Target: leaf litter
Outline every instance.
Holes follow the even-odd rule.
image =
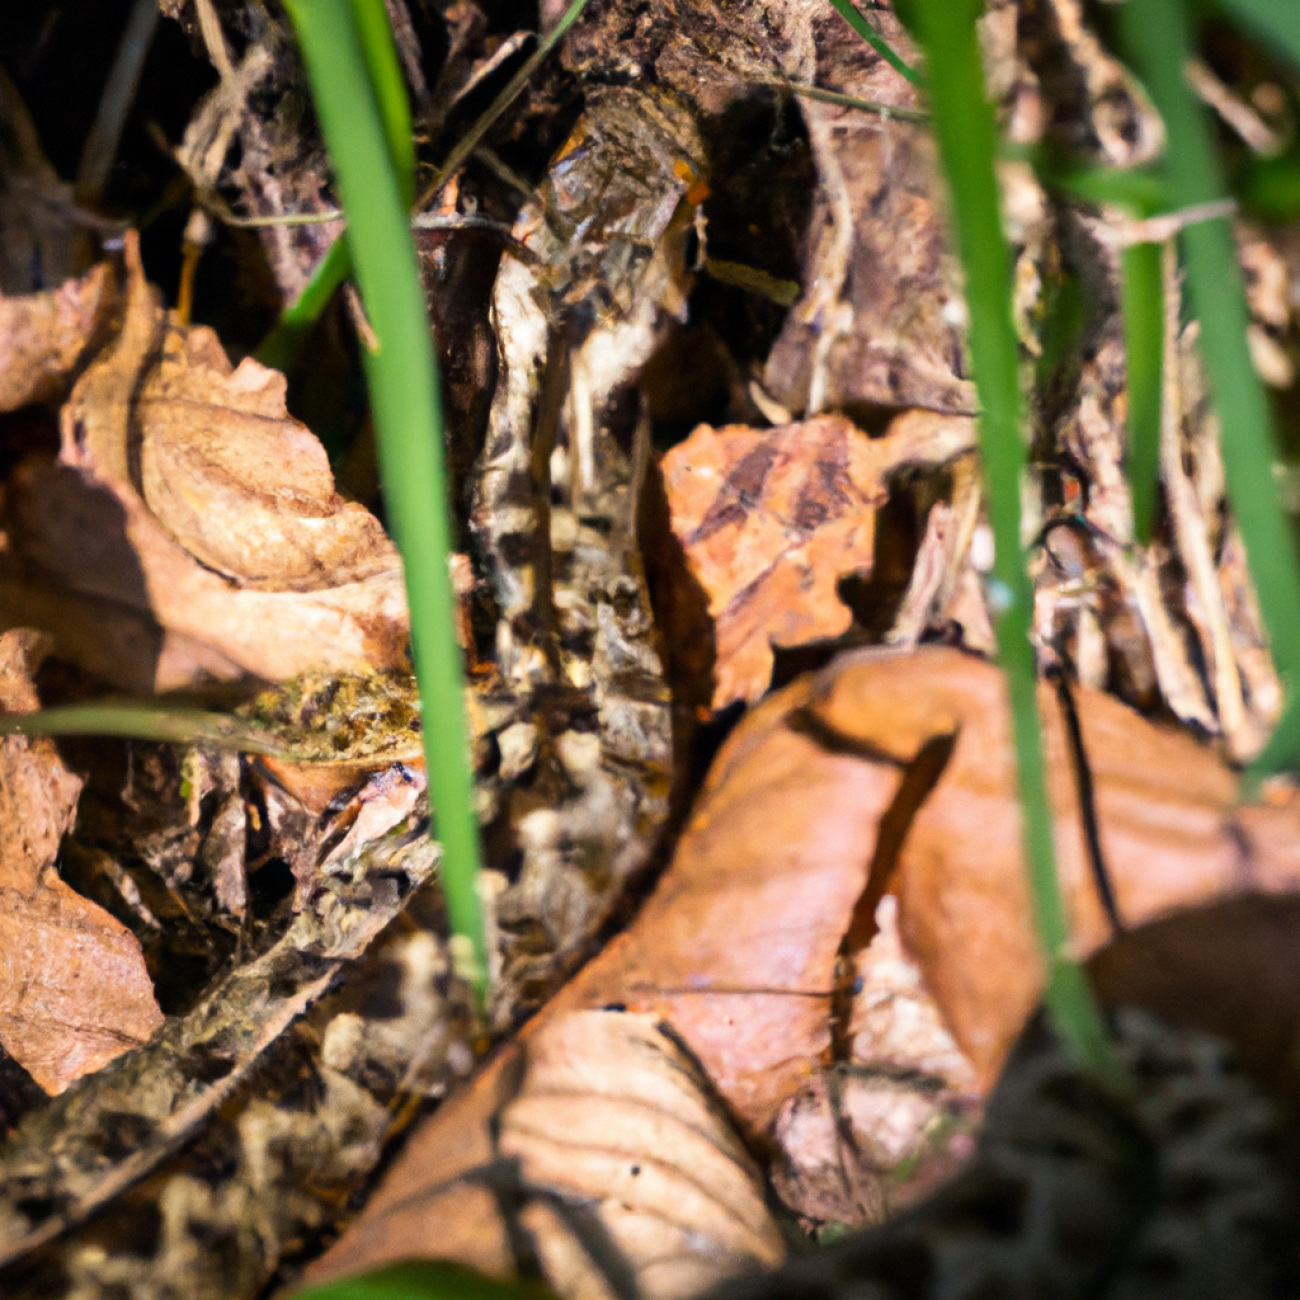
[[[968,651],[991,652],[961,305],[924,125],[773,91],[785,78],[904,108],[916,91],[812,0],[735,13],[659,0],[635,13],[593,5],[516,125],[499,126],[495,149],[554,162],[514,235],[541,265],[467,230],[420,237],[453,400],[452,450],[476,504],[460,595],[502,995],[495,1030],[546,1004],[466,1083],[483,1041],[449,969],[406,662],[400,562],[375,513],[341,495],[322,444],[287,412],[285,378],[249,359],[232,366],[215,334],[166,314],[129,232],[122,258],[0,301],[5,410],[60,409],[60,442],[17,465],[3,484],[0,609],[8,628],[40,627],[55,654],[12,710],[107,684],[133,693],[283,683],[244,712],[298,753],[243,759],[213,748],[5,738],[6,780],[41,851],[5,852],[35,905],[92,920],[137,982],[95,989],[106,1011],[137,1020],[85,1035],[127,1049],[116,1063],[5,1031],[0,1046],[49,1093],[98,1072],[28,1116],[1,1151],[3,1251],[16,1294],[134,1295],[182,1284],[216,1300],[287,1282],[351,1213],[343,1207],[421,1098],[447,1097],[309,1278],[429,1252],[503,1276],[537,1270],[563,1296],[695,1295],[727,1275],[779,1262],[790,1223],[824,1236],[894,1216],[978,1155],[934,1205],[977,1208],[1019,1102],[984,1101],[1040,996],[998,672]],[[1045,383],[1035,445],[1037,623],[1043,664],[1080,687],[1044,687],[1061,869],[1076,938],[1106,994],[1231,1038],[1286,1111],[1295,1089],[1268,1074],[1291,1021],[1270,1029],[1246,1008],[1269,979],[1241,936],[1252,924],[1285,954],[1297,811],[1287,791],[1243,806],[1215,748],[1131,708],[1184,718],[1238,759],[1258,747],[1279,701],[1239,539],[1225,518],[1215,428],[1188,327],[1174,338],[1180,419],[1165,431],[1166,530],[1145,555],[1130,548],[1114,259],[1102,219],[1011,168],[1005,178],[1025,354],[1049,356],[1049,297],[1073,276],[1101,286],[1089,329]],[[1159,146],[1159,122],[1068,0],[1027,14],[1000,3],[984,19],[991,83],[1018,143],[1060,130],[1107,162],[1140,163]],[[198,195],[220,184],[258,215],[327,204],[319,144],[258,85],[303,91],[283,33],[272,21],[234,66],[211,4],[171,6],[223,72],[182,153]],[[636,385],[699,315],[712,339],[701,370],[716,397],[690,404],[689,437],[652,459]],[[652,635],[658,615],[678,701],[675,800],[687,813],[670,863],[628,926],[546,1003],[653,853],[668,810],[667,695]],[[1253,232],[1244,245],[1262,366],[1281,385],[1290,327],[1283,261]],[[443,192],[444,214],[513,220],[521,173],[482,153]],[[768,132],[752,156],[782,176],[816,173],[808,210],[754,183],[717,142],[747,114]],[[282,291],[300,288],[335,227],[275,227],[258,234]],[[463,86],[496,67],[476,5],[449,14]],[[750,704],[695,792],[691,731]],[[150,1206],[164,1225],[152,1247],[122,1251],[112,1238]],[[1186,968],[1220,991],[1197,1008],[1163,971]],[[653,616],[632,530],[650,532],[659,491],[667,530],[645,549]],[[1017,1096],[1053,1067],[1013,1065],[997,1096]],[[804,286],[788,314],[751,291],[771,281]],[[743,195],[756,217],[747,230],[717,217]],[[685,641],[704,647],[701,681],[682,677]],[[27,134],[22,169],[56,185]],[[1139,1026],[1132,1051],[1177,1051]],[[884,35],[910,58],[902,28],[884,12]],[[696,281],[711,262],[748,273]]]

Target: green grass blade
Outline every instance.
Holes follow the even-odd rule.
[[[1222,449],[1229,496],[1247,551],[1274,658],[1287,686],[1288,713],[1253,770],[1263,772],[1300,766],[1300,561],[1272,471],[1277,455],[1268,397],[1252,363],[1247,340],[1249,319],[1232,230],[1227,217],[1190,224],[1180,235],[1192,308],[1200,323],[1200,349],[1211,394],[1222,424]],[[1129,58],[1164,119],[1167,136],[1166,175],[1171,201],[1180,209],[1222,198],[1225,189],[1205,113],[1184,81],[1182,69],[1194,50],[1189,17],[1180,0],[1130,0],[1117,8],[1121,33]]]
[[[430,794],[443,851],[442,875],[450,920],[464,958],[473,955],[475,983],[484,988],[487,956],[478,883],[480,853],[465,707],[463,663],[455,632],[455,601],[448,564],[452,537],[445,470],[441,398],[431,330],[399,177],[393,165],[349,0],[286,0],[298,36],[349,226],[349,240],[362,297],[379,348],[365,353],[385,501],[405,566],[415,668],[421,694]]]
[[[952,194],[953,231],[964,269],[970,325],[969,345],[980,404],[979,428],[989,515],[995,539],[995,603],[1000,606],[997,631],[1000,656],[1008,682],[1031,899],[1047,969],[1045,1002],[1058,1033],[1080,1063],[1109,1079],[1119,1079],[1120,1070],[1083,973],[1070,955],[1068,925],[1055,866],[1053,828],[1036,695],[1036,664],[1030,633],[1034,597],[1020,541],[1020,491],[1027,460],[1021,425],[1018,346],[1012,318],[1012,258],[1001,226],[999,194],[994,168],[996,134],[992,108],[986,98],[976,21],[980,7],[971,0],[914,0],[915,26],[928,58],[930,106],[942,161]]]
[[[1276,52],[1283,54],[1296,68],[1300,70],[1300,7],[1292,0],[1221,0],[1224,9],[1250,31],[1260,38]]]
[[[409,207],[414,197],[415,158],[412,117],[399,57],[384,0],[350,0],[363,54],[383,123],[390,158],[397,175],[405,206]]]
[[[553,1294],[538,1283],[520,1281],[508,1283],[494,1280],[454,1265],[430,1262],[409,1262],[388,1267],[371,1273],[343,1279],[293,1293],[293,1300],[545,1300]]]
[[[851,0],[830,0],[835,8],[856,33],[863,39],[892,67],[914,85],[921,86],[925,84],[923,76],[903,60],[871,25]]]
[[[1135,540],[1144,545],[1150,542],[1155,512],[1159,474],[1161,414],[1164,301],[1160,245],[1143,242],[1121,250],[1121,283],[1127,378],[1127,473],[1131,491]]]
[[[97,735],[180,744],[208,743],[222,748],[290,760],[295,758],[293,751],[281,745],[257,729],[227,715],[204,710],[161,706],[156,702],[106,701],[53,707],[31,713],[0,716],[0,735],[55,736]]]
[[[412,121],[399,58],[383,0],[350,0],[366,65],[381,113],[389,155],[398,176],[404,203],[409,207],[414,195],[415,163]],[[259,346],[255,358],[263,364],[284,371],[290,370],[312,329],[342,283],[349,277],[353,266],[345,235],[341,235],[331,246],[296,301],[285,309],[276,325]]]
[[[283,371],[291,368],[307,338],[337,290],[350,275],[352,266],[346,232],[335,240],[317,266],[315,272],[294,303],[285,309],[276,325],[258,347],[255,357],[263,365]]]

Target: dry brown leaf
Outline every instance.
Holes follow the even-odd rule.
[[[0,739],[0,983],[0,1045],[51,1095],[150,1038],[163,1023],[138,941],[122,924],[64,884],[54,866],[61,839],[75,816],[81,781],[63,766],[52,740],[11,736]],[[0,712],[29,711],[39,706],[27,672],[36,641],[32,633],[12,630],[0,636]]]
[[[400,558],[373,515],[336,495],[322,446],[284,410],[284,378],[248,359],[232,370],[211,330],[169,323],[142,272],[135,235],[126,240],[127,287],[124,317],[117,337],[86,367],[63,411],[61,465],[29,465],[13,477],[8,496],[8,554],[0,553],[0,602],[10,623],[28,622],[52,632],[59,652],[127,690],[147,691],[249,674],[277,682],[313,670],[341,673],[396,667],[406,658],[407,622]]]
[[[903,949],[897,921],[897,899],[887,894],[875,908],[876,934],[868,946],[853,956],[853,996],[842,1038],[847,1042],[847,1059],[818,1073],[807,1087],[784,1103],[771,1129],[777,1150],[771,1170],[774,1190],[809,1229],[828,1222],[857,1227],[876,1223],[900,1211],[954,1169],[971,1151],[970,1131],[981,1109],[973,1069],[953,1040],[919,970]]]
[[[753,711],[720,753],[670,868],[628,931],[620,935],[534,1018],[466,1091],[453,1098],[411,1141],[355,1225],[317,1265],[315,1281],[410,1257],[453,1257],[498,1275],[511,1267],[507,1239],[499,1218],[491,1216],[474,1226],[457,1218],[448,1238],[442,1229],[455,1196],[490,1204],[488,1194],[454,1181],[468,1169],[491,1159],[494,1118],[511,1094],[524,1049],[556,1018],[571,1010],[623,1005],[665,1024],[686,1043],[748,1136],[764,1135],[785,1101],[806,1086],[831,1049],[830,1019],[836,956],[867,880],[879,820],[893,802],[901,775],[894,765],[865,762],[852,753],[829,753],[813,737],[785,724],[808,696],[808,683],[799,682]]]
[[[901,848],[896,881],[904,937],[959,1044],[986,1086],[995,1078],[1013,1039],[1039,998],[1042,968],[1027,901],[1004,680],[993,665],[937,647],[901,658],[869,653],[845,658],[825,677],[813,711],[819,722],[849,744],[880,747],[907,758],[934,734],[956,732],[956,746],[941,779],[919,811]],[[1235,779],[1215,755],[1185,734],[1154,725],[1109,696],[1079,689],[1078,709],[1095,791],[1104,855],[1124,921],[1133,925],[1180,907],[1232,894],[1288,890],[1300,883],[1300,809],[1234,807]],[[1051,687],[1041,686],[1045,744],[1056,818],[1058,868],[1077,946],[1084,954],[1103,944],[1111,933],[1092,878],[1063,722]]]
[[[656,1018],[689,1047],[747,1135],[764,1142],[790,1101],[809,1089],[830,1058],[837,955],[868,952],[879,894],[892,885],[900,898],[902,935],[979,1085],[990,1083],[1040,993],[1041,967],[1026,900],[1003,677],[995,666],[949,649],[932,647],[909,653],[860,651],[785,689],[748,714],[720,751],[670,867],[631,925],[565,988],[475,1083],[412,1138],[368,1210],[320,1266],[322,1277],[436,1251],[436,1192],[465,1167],[457,1162],[473,1132],[489,1133],[523,1045],[560,1013],[616,1003]],[[1213,754],[1182,734],[1154,725],[1109,697],[1081,689],[1077,698],[1097,790],[1105,850],[1125,918],[1132,923],[1225,894],[1294,889],[1300,882],[1300,810],[1289,806],[1233,808],[1234,778]],[[1105,942],[1108,930],[1087,863],[1064,732],[1050,688],[1043,687],[1061,876],[1079,945],[1087,951]],[[971,1079],[935,1025],[909,1034],[926,1014],[920,999],[884,1026],[863,1006],[848,1027],[863,1057],[928,1070],[964,1091]],[[857,1099],[862,1141],[875,1140],[886,1157],[895,1111],[867,1093]],[[916,995],[879,949],[878,994]],[[955,735],[955,744],[928,797],[924,769]]]
[[[714,709],[739,700],[756,701],[770,685],[774,646],[793,647],[841,635],[851,626],[852,613],[836,594],[841,577],[872,570],[875,511],[887,499],[886,475],[909,462],[943,463],[973,446],[973,421],[917,410],[897,418],[884,438],[872,440],[843,416],[829,416],[769,430],[702,425],[664,457],[663,470],[673,532],[683,548],[691,574],[707,594],[716,640]]]
[[[395,549],[376,518],[359,504],[344,502],[335,491],[326,450],[310,431],[287,416],[285,377],[247,358],[233,371],[215,334],[203,327],[171,328],[164,341],[161,360],[151,372],[133,406],[139,427],[142,494],[155,516],[193,557],[246,587],[269,591],[309,591],[393,573],[401,566]],[[79,392],[74,393],[67,418],[77,420]]]
[[[552,1015],[510,1062],[448,1108],[458,1112],[426,1169],[419,1211],[438,1230],[420,1252],[506,1276],[513,1270],[499,1208],[484,1203],[483,1184],[503,1189],[501,1169],[509,1167],[515,1192],[530,1198],[520,1211],[550,1285],[569,1300],[602,1300],[607,1295],[632,1293],[656,1300],[696,1295],[723,1277],[781,1261],[785,1247],[763,1199],[761,1174],[732,1131],[690,1056],[648,1016],[592,1009]],[[411,1210],[409,1195],[396,1201],[383,1189],[373,1199],[366,1232],[348,1237],[312,1275],[312,1281],[357,1267]],[[386,1244],[410,1251],[398,1238]],[[606,1274],[623,1284],[611,1287]]]
[[[962,362],[961,325],[964,307],[946,251],[942,214],[934,199],[939,175],[926,125],[809,100],[800,100],[820,181],[803,250],[803,297],[791,311],[767,361],[763,386],[789,410],[812,415],[854,403],[925,407],[957,414],[974,409],[973,389]],[[826,5],[808,23],[816,61],[808,81],[875,102],[912,110],[920,105],[916,89],[863,42],[844,39],[842,19]],[[883,9],[875,17],[886,39],[908,59],[916,57],[908,35],[893,14]]]
[[[694,1062],[650,1017],[594,1010],[558,1016],[527,1044],[527,1065],[519,1092],[500,1114],[498,1149],[503,1158],[517,1160],[525,1184],[543,1187],[590,1208],[635,1275],[638,1293],[648,1297],[692,1296],[718,1279],[757,1263],[770,1265],[784,1257],[782,1239],[763,1201],[761,1175],[710,1096]]]
[[[105,324],[117,293],[112,271],[107,263],[98,265],[80,279],[70,280],[57,289],[30,295],[7,297],[0,293],[0,411],[12,411],[26,404],[51,401],[59,397],[81,358]]]

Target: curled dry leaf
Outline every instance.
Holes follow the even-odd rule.
[[[910,463],[941,464],[974,447],[973,420],[917,410],[896,418],[883,438],[873,440],[842,416],[827,416],[770,430],[702,425],[664,457],[663,469],[673,532],[683,548],[689,568],[707,596],[716,639],[714,709],[742,699],[753,703],[769,688],[774,646],[793,647],[844,634],[853,616],[836,592],[839,578],[872,568],[875,512],[888,496],[887,475]]]
[[[780,1199],[810,1228],[829,1222],[854,1227],[875,1223],[900,1211],[954,1170],[971,1151],[971,1130],[980,1113],[980,1101],[973,1069],[952,1038],[914,960],[904,951],[898,926],[896,898],[887,894],[875,908],[876,936],[852,958],[853,995],[836,1064],[817,1073],[809,1084],[782,1106],[771,1131],[777,1150],[770,1174]]]
[[[1004,679],[995,667],[953,651],[933,649],[899,657],[868,653],[847,657],[822,677],[809,713],[840,745],[888,751],[906,763],[930,739],[946,732],[956,736],[952,756],[902,841],[893,887],[900,900],[903,935],[960,1046],[971,1059],[983,1084],[990,1084],[1040,994],[1041,964],[1026,893]],[[1112,698],[1083,688],[1076,693],[1083,745],[1091,773],[1102,852],[1122,919],[1131,926],[1181,907],[1227,895],[1292,890],[1300,881],[1300,807],[1236,806],[1234,777],[1215,755],[1186,735],[1149,722]],[[1056,825],[1058,869],[1076,943],[1083,953],[1099,947],[1111,934],[1090,865],[1065,723],[1052,688],[1042,685],[1040,700]]]
[[[59,652],[126,689],[147,691],[248,674],[279,681],[314,669],[340,673],[396,667],[404,661],[407,627],[400,558],[373,515],[336,495],[324,450],[307,429],[287,416],[284,377],[247,359],[233,370],[211,330],[170,322],[144,276],[135,235],[126,240],[127,282],[121,329],[82,373],[63,411],[61,464],[28,466],[13,478],[8,499],[8,554],[0,553],[0,595],[7,615],[53,632]]]
[[[533,1019],[467,1090],[451,1100],[412,1139],[357,1222],[318,1264],[312,1279],[322,1280],[409,1257],[455,1258],[496,1274],[512,1267],[507,1238],[488,1189],[454,1183],[465,1170],[491,1161],[494,1118],[511,1095],[524,1050],[557,1016],[621,1003],[664,1024],[686,1043],[748,1137],[764,1135],[786,1100],[805,1087],[832,1050],[830,1023],[836,956],[868,878],[878,822],[895,800],[901,777],[896,765],[865,762],[853,753],[826,751],[813,736],[786,723],[808,696],[808,682],[799,682],[752,712],[722,750],[668,871],[630,929],[617,937]],[[478,1227],[445,1228],[443,1189],[455,1185],[460,1199],[478,1202]]]
[[[714,1281],[754,1263],[771,1264],[783,1258],[783,1241],[764,1203],[759,1172],[734,1134],[691,1058],[650,1017],[587,1010],[559,1016],[528,1043],[527,1064],[519,1093],[501,1113],[498,1148],[503,1158],[516,1160],[525,1185],[544,1188],[590,1209],[634,1275],[637,1293],[649,1298],[694,1295]]]
[[[54,1094],[150,1038],[162,1022],[138,941],[122,924],[61,881],[54,866],[61,838],[73,821],[82,782],[62,764],[52,740],[11,736],[0,739],[0,967],[0,1044],[47,1093]],[[27,674],[36,639],[30,632],[11,631],[0,636],[0,711],[29,711],[39,705]]]

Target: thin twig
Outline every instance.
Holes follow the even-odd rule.
[[[925,111],[867,100],[840,92],[801,83],[774,80],[771,84],[782,87],[801,97],[876,114],[886,121],[892,119],[920,123],[930,123],[930,115]]]
[[[417,211],[426,208],[452,175],[460,168],[501,115],[520,94],[543,62],[577,19],[586,5],[587,0],[572,0],[571,4],[554,28],[540,40],[537,48],[484,113],[452,150],[420,197],[416,205]]]
[[[74,193],[78,203],[93,206],[99,201],[111,172],[128,112],[135,97],[144,63],[156,28],[159,12],[156,0],[135,0],[124,30],[98,106],[96,118],[85,141],[79,165]]]

